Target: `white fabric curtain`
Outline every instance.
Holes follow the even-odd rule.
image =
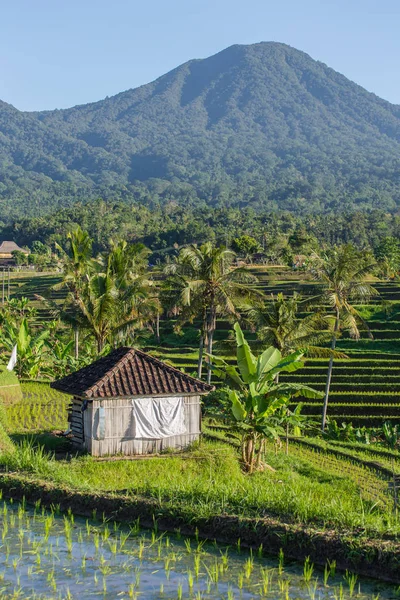
[[[132,412],[134,427],[134,438],[158,439],[186,433],[184,407],[184,398],[145,398],[143,399],[132,399]]]

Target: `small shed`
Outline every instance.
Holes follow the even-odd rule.
[[[148,354],[133,348],[121,347],[88,366],[52,383],[51,387],[73,396],[69,414],[70,428],[73,435],[72,442],[76,449],[85,449],[94,456],[115,455],[119,454],[130,455],[156,453],[168,448],[183,449],[199,438],[201,431],[201,396],[213,390],[212,386],[188,375]]]

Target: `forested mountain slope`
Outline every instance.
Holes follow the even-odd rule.
[[[148,204],[175,201],[186,203],[241,206],[250,204],[267,209],[284,208],[302,213],[352,207],[378,207],[390,210],[400,204],[400,107],[382,100],[306,54],[280,43],[261,43],[248,46],[233,46],[207,59],[189,61],[151,83],[94,103],[65,110],[24,113],[0,101],[0,220],[22,212],[34,215],[77,200],[99,197],[136,200]]]

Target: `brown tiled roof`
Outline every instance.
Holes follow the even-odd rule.
[[[104,357],[99,359],[90,365],[52,383],[52,387],[68,394],[86,398],[108,398],[124,396],[173,395],[190,394],[204,394],[214,390],[213,386],[207,384],[186,374],[139,350],[127,347],[120,347]]]
[[[13,252],[17,250],[26,253],[24,254],[28,254],[28,251],[24,249],[19,247],[15,242],[11,241],[4,241],[0,243],[0,254],[10,254],[11,256],[12,252]]]

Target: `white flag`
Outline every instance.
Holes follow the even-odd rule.
[[[17,346],[16,344],[13,348],[12,352],[11,357],[7,366],[7,370],[12,371],[14,368],[17,362]]]

